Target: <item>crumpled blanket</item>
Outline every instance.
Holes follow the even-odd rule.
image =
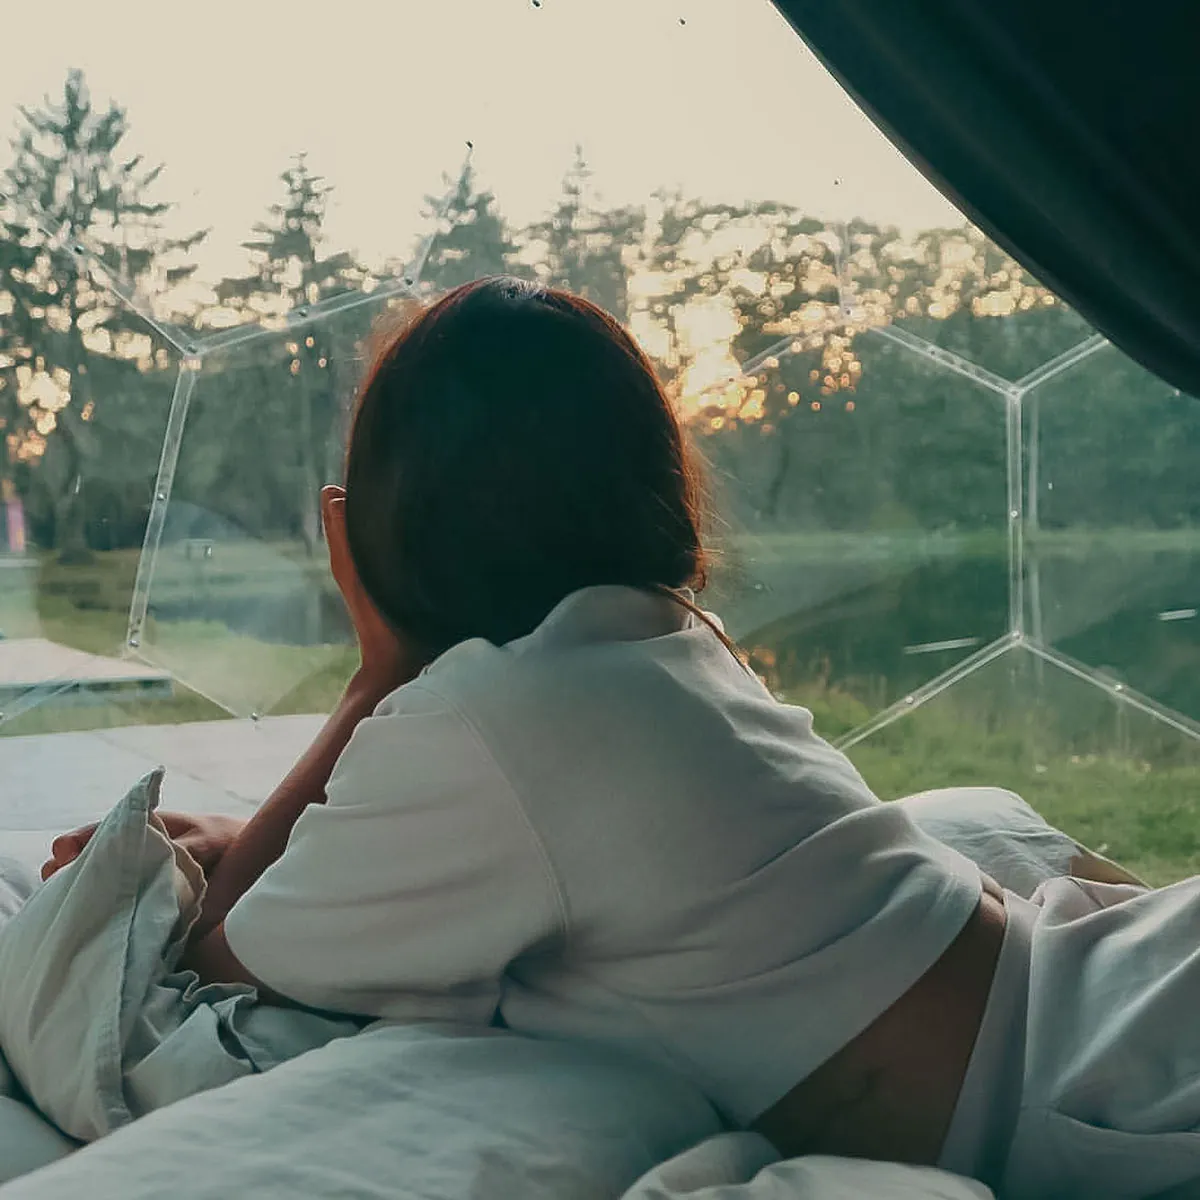
[[[163,778],[161,768],[141,780],[108,814],[78,859],[37,889],[0,928],[0,1047],[14,1078],[39,1111],[70,1137],[87,1143],[152,1110],[256,1072],[361,1029],[356,1021],[260,1004],[254,988],[241,985],[201,985],[193,972],[176,969],[204,896],[204,874],[188,853],[170,840],[156,812]]]

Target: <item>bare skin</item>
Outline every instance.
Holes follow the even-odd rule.
[[[863,1032],[760,1117],[754,1126],[787,1158],[816,1153],[927,1165],[937,1164],[984,1014],[1006,925],[1003,891],[986,876],[980,904],[958,937],[923,977]]]

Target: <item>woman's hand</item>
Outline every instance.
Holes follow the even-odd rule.
[[[363,589],[349,551],[345,520],[345,489],[331,484],[321,490],[322,515],[332,574],[347,607],[360,648],[361,666],[357,682],[380,700],[396,688],[416,677],[425,664],[425,658],[392,630]]]
[[[246,821],[240,818],[217,815],[194,815],[181,813],[161,812],[160,816],[171,839],[185,848],[199,864],[207,877],[217,865],[225,851],[245,826]],[[97,828],[97,823],[92,823],[56,838],[51,847],[51,856],[40,870],[43,881],[77,858],[91,839]]]

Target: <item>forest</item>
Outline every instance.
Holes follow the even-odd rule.
[[[541,221],[515,229],[468,159],[427,202],[428,234],[406,260],[366,265],[325,238],[324,217],[333,187],[300,154],[281,166],[278,199],[245,236],[246,274],[193,287],[207,231],[167,236],[171,200],[160,195],[160,170],[123,150],[130,119],[120,105],[94,106],[81,73],[71,72],[56,100],[21,109],[10,162],[0,177],[0,484],[22,501],[31,543],[68,561],[141,544],[179,368],[191,361],[159,329],[207,347],[196,377],[174,487],[167,537],[234,531],[318,547],[317,487],[338,475],[343,428],[373,327],[396,307],[482,275],[508,271],[584,293],[625,322],[644,343],[709,463],[727,523],[752,530],[965,532],[1003,529],[1006,514],[1004,397],[879,332],[899,329],[910,344],[948,349],[1002,381],[1015,382],[1091,335],[1085,323],[971,226],[915,232],[813,217],[779,200],[722,205],[663,191],[636,208],[600,205],[583,148],[565,165],[561,192]],[[1043,491],[1030,498],[1042,528],[1187,527],[1200,507],[1185,461],[1198,433],[1198,409],[1126,362],[1106,355],[1103,370],[1081,368],[1054,381],[1039,417]]]

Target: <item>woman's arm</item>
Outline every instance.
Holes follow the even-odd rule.
[[[345,528],[345,492],[341,487],[331,486],[321,489],[321,506],[332,575],[344,599],[359,644],[361,665],[339,703],[313,744],[226,850],[211,875],[200,918],[190,934],[193,946],[217,929],[238,900],[283,852],[293,827],[307,805],[325,802],[325,788],[335,765],[359,723],[370,714],[387,695],[419,674],[429,658],[390,629],[363,589],[351,560]]]
[[[360,666],[340,702],[309,749],[224,852],[210,876],[200,918],[193,927],[183,964],[195,969],[203,982],[238,981],[256,984],[267,998],[282,1002],[283,998],[257,981],[230,950],[222,924],[237,902],[283,853],[296,822],[309,804],[324,804],[330,775],[358,725],[393,691],[418,676],[431,656],[402,637],[387,624],[363,589],[350,555],[345,526],[345,491],[339,486],[322,488],[321,506],[332,575],[346,604],[360,649]]]
[[[492,1020],[508,964],[535,946],[543,947],[566,936],[566,917],[558,883],[492,755],[470,721],[439,692],[436,679],[428,686],[401,687],[372,718],[362,721],[327,787],[327,803],[309,806],[294,827],[285,851],[217,926],[189,947],[183,962],[207,982],[247,983],[275,1003],[290,1002],[312,1010],[416,1020],[457,1020],[486,1024]]]
[[[310,747],[223,853],[210,877],[200,917],[191,933],[192,943],[198,942],[223,921],[230,909],[261,875],[282,853],[295,822],[308,804],[325,802],[325,788],[333,769],[359,722],[371,714],[382,699],[404,680],[382,682],[360,670],[350,682],[343,697]]]

